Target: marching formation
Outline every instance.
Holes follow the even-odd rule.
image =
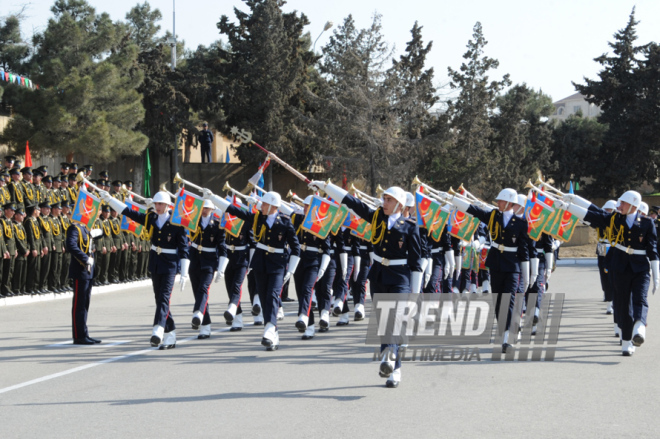
[[[89,180],[91,166],[78,173],[75,164],[62,163],[62,174],[52,179],[45,169],[17,168],[8,156],[2,173],[14,179],[8,184],[0,178],[0,195],[4,196],[2,288],[5,295],[74,289],[72,319],[74,344],[101,343],[88,335],[86,321],[92,286],[144,277],[152,278],[156,307],[150,344],[162,350],[176,348],[176,326],[169,306],[178,273],[181,291],[190,279],[194,298],[190,323],[201,341],[211,336],[212,314],[209,304],[212,283],[224,280],[228,296],[222,315],[231,332],[242,331],[244,310],[249,310],[255,326],[263,326],[260,343],[269,351],[280,349],[279,322],[284,318],[282,293],[293,280],[298,304],[295,326],[305,341],[330,330],[330,316],[338,317],[337,326],[349,325],[352,299],[354,321],[364,320],[366,294],[493,293],[503,354],[521,337],[520,326],[511,327],[525,313],[533,313],[532,335],[542,315],[543,296],[555,266],[555,253],[561,242],[569,241],[579,221],[598,229],[598,258],[603,291],[626,357],[645,341],[650,279],[655,293],[660,277],[656,228],[640,195],[631,190],[600,208],[572,193],[564,194],[543,181],[529,182],[527,195],[506,187],[490,205],[462,188],[441,192],[415,178],[412,193],[396,186],[378,190],[379,196],[374,198],[352,186],[347,189],[328,182],[310,181],[269,152],[269,159],[249,182],[253,192],[247,196],[225,184],[223,196],[175,176],[180,189],[170,194],[163,185],[153,199],[141,197],[119,181],[108,185],[107,172],[97,181]],[[271,157],[306,182],[313,194],[302,199],[289,191],[287,202],[276,192],[263,191],[257,183]],[[399,344],[382,344],[379,374],[390,388],[398,387],[402,377]],[[243,297],[243,285],[247,277],[248,297]]]

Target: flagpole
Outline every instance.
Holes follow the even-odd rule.
[[[295,176],[303,181],[308,184],[311,183],[311,180],[281,159],[276,155],[274,153],[267,150],[256,142],[250,142],[256,146],[264,152],[270,157],[281,165]]]

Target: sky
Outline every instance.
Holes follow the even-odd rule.
[[[283,9],[287,12],[296,11],[304,13],[311,23],[307,28],[314,40],[320,35],[316,48],[317,53],[340,23],[351,13],[359,28],[368,27],[375,12],[382,15],[382,34],[395,50],[394,55],[398,58],[404,51],[415,21],[423,26],[422,33],[425,42],[433,41],[433,47],[427,59],[427,67],[434,67],[437,86],[448,85],[447,67],[459,69],[476,21],[481,22],[486,41],[485,55],[499,60],[500,67],[490,75],[496,80],[509,73],[514,84],[524,83],[551,96],[555,102],[576,92],[570,81],[581,83],[584,77],[596,79],[601,66],[592,59],[610,51],[608,44],[616,31],[625,27],[631,10],[636,7],[638,43],[660,42],[660,0],[498,0],[435,1],[431,0],[288,0]],[[223,14],[235,20],[234,7],[247,11],[244,2],[237,0],[179,0],[176,5],[176,32],[179,39],[184,39],[187,48],[193,49],[200,45],[207,45],[221,38],[216,25]],[[24,37],[30,38],[33,33],[43,31],[51,15],[50,8],[55,0],[3,0],[0,16],[18,10],[24,4],[28,4],[23,30]],[[134,0],[87,0],[100,12],[107,12],[115,20],[123,20],[126,13],[138,2]],[[150,5],[163,13],[162,30],[172,30],[173,0],[151,0]],[[334,27],[322,34],[326,21],[334,22]]]

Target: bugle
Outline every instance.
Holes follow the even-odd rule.
[[[304,200],[299,197],[294,193],[290,190],[289,191],[286,196],[286,198],[290,199],[295,203],[302,207],[304,207]]]
[[[380,203],[380,200],[365,193],[356,188],[354,184],[351,185],[348,192],[366,204],[375,210]]]
[[[238,191],[234,189],[229,185],[228,181],[226,181],[225,185],[224,185],[222,190],[226,192],[230,192],[233,195],[242,199],[246,201],[248,201],[249,196],[245,195]]]
[[[177,196],[167,190],[167,184],[168,183],[164,182],[160,185],[159,190],[166,193],[174,200],[178,199],[177,198]]]
[[[126,186],[122,184],[120,191],[125,195],[123,196],[129,195],[129,194],[134,197],[140,199],[144,201],[146,201],[146,198],[128,189],[127,188]]]
[[[205,189],[188,181],[183,179],[178,172],[177,174],[176,172],[174,179],[173,178],[173,183],[177,183],[180,185],[187,185],[199,191],[199,192],[203,192],[204,190]]]
[[[538,187],[531,182],[529,179],[527,183],[524,188],[531,189],[536,192],[549,198],[554,201],[558,200],[560,198],[556,195],[554,195],[548,192],[541,187]]]
[[[424,194],[429,196],[442,204],[447,204],[447,198],[449,198],[449,194],[446,192],[440,191],[433,188],[427,184],[423,183],[417,176],[412,180],[412,185],[417,186],[417,188],[421,187],[427,192]]]
[[[85,178],[84,173],[85,172],[79,172],[76,176],[76,181],[79,183],[83,183],[99,192],[106,192],[97,186],[93,184],[87,179]]]
[[[565,195],[563,192],[555,188],[548,183],[543,181],[540,177],[538,179],[537,177],[536,185],[548,192],[553,193],[555,196],[562,197]]]

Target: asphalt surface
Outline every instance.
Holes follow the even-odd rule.
[[[656,296],[651,296],[646,343],[631,357],[622,357],[618,341],[613,335],[611,316],[606,316],[596,267],[559,267],[552,279],[550,292],[567,294],[554,361],[491,361],[492,346],[479,346],[480,357],[456,361],[404,361],[401,385],[396,389],[386,389],[373,357],[374,347],[364,345],[367,320],[339,328],[334,317],[330,331],[303,342],[294,326],[297,303],[285,303],[286,319],[280,323],[281,349],[267,353],[260,344],[262,328],[248,325],[241,332],[229,333],[222,317],[227,296],[223,284],[212,284],[210,309],[215,320],[211,339],[199,341],[190,326],[193,301],[190,285],[183,293],[176,289],[171,302],[179,339],[175,350],[159,351],[149,347],[154,308],[153,293],[149,286],[92,296],[89,319],[90,336],[103,339],[103,344],[93,347],[69,345],[71,300],[56,300],[0,307],[0,438],[76,438],[80,437],[203,438],[394,437],[596,437],[657,437],[660,430],[659,401],[660,379],[656,369],[660,359],[660,349],[653,323],[659,320]],[[253,322],[248,312],[244,322]]]

